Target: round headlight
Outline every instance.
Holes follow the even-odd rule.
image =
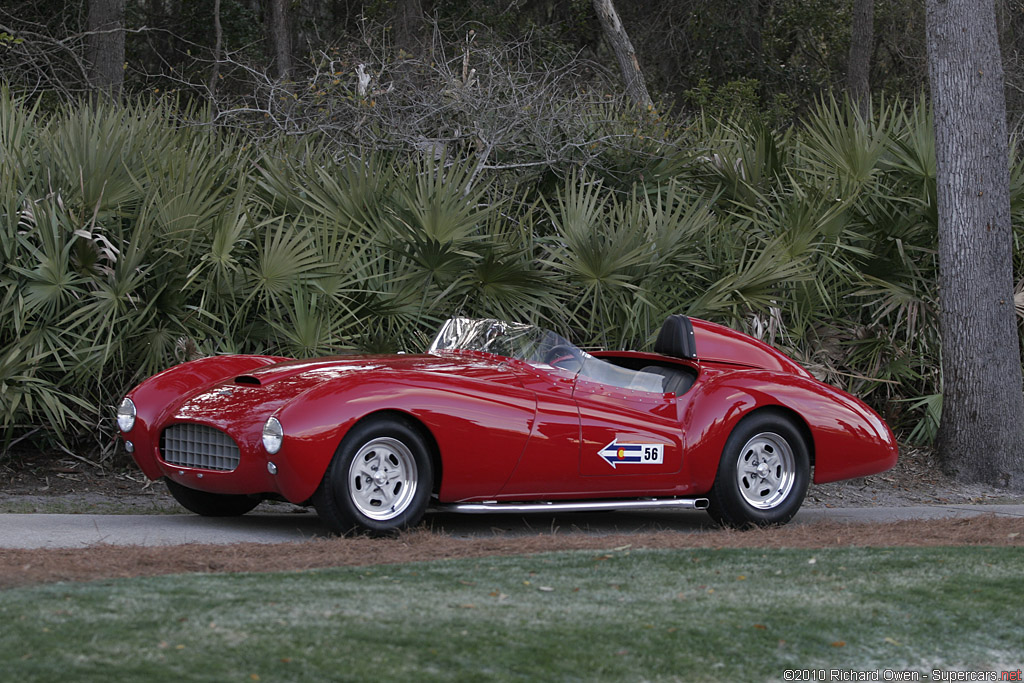
[[[262,440],[264,447],[268,453],[273,454],[277,453],[281,448],[283,436],[283,429],[279,421],[274,416],[268,419],[263,428],[262,435]]]
[[[125,397],[117,408],[117,423],[120,430],[126,433],[130,431],[134,426],[136,415],[136,408],[131,398]]]

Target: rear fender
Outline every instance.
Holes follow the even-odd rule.
[[[720,377],[713,377],[695,386],[686,396],[689,401],[683,410],[682,423],[684,427],[684,469],[698,494],[711,490],[716,475],[721,454],[729,435],[740,420],[763,404],[743,387]]]
[[[698,491],[710,490],[726,440],[741,419],[759,409],[772,407],[785,410],[805,435],[814,470],[814,483],[821,483],[868,475],[889,469],[895,464],[898,450],[893,434],[878,415],[864,403],[846,393],[812,379],[769,371],[751,370],[714,375],[696,389],[682,419],[686,427],[687,453],[690,457],[690,474]]]

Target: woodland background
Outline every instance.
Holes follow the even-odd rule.
[[[629,90],[590,0],[356,1],[200,0],[5,0],[0,7],[0,396],[0,444],[5,454],[27,447],[87,448],[102,460],[114,457],[112,408],[128,388],[149,374],[201,353],[258,352],[298,355],[423,349],[439,322],[453,313],[530,320],[552,327],[584,346],[647,348],[667,314],[682,312],[744,329],[787,351],[821,378],[867,398],[909,442],[929,442],[936,434],[942,399],[937,302],[935,147],[930,109],[923,1],[899,0],[875,3],[868,33],[854,19],[866,0],[617,0],[615,4],[645,77],[649,104]],[[996,1],[1011,132],[1024,124],[1024,5],[1018,0]],[[1010,190],[1015,245],[1024,237],[1024,169],[1013,151]],[[1014,246],[1014,272],[1024,274],[1021,251]],[[121,17],[121,28],[110,28],[108,10]]]

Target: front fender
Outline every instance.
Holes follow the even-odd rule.
[[[281,451],[272,458],[277,466],[278,488],[287,499],[302,502],[313,496],[345,434],[358,422],[377,413],[398,412],[416,420],[428,430],[440,453],[444,474],[439,496],[441,500],[458,500],[468,496],[495,496],[511,474],[523,452],[535,418],[536,404],[532,394],[509,384],[489,392],[470,382],[451,380],[435,385],[385,375],[375,378],[361,378],[321,385],[299,396],[277,414],[285,433]]]
[[[225,355],[208,357],[176,365],[145,380],[126,395],[135,403],[137,412],[135,424],[130,432],[121,434],[122,439],[132,442],[134,459],[148,479],[159,479],[163,474],[158,465],[156,451],[159,435],[152,432],[153,425],[162,424],[168,414],[174,410],[183,398],[198,389],[219,381],[268,365],[288,359],[281,357],[254,355]]]

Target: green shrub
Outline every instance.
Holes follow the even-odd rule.
[[[346,350],[421,350],[440,320],[454,314],[511,318],[553,326],[585,346],[645,348],[667,314],[681,312],[745,329],[786,350],[822,378],[871,399],[900,428],[925,441],[933,432],[929,408],[939,398],[934,147],[929,114],[923,103],[883,102],[866,122],[845,102],[823,98],[798,127],[778,131],[755,117],[693,120],[685,130],[649,111],[615,118],[603,107],[587,112],[596,135],[593,167],[557,165],[529,175],[485,171],[472,148],[451,157],[376,149],[343,155],[332,141],[314,134],[255,140],[211,123],[204,112],[165,101],[141,101],[123,106],[69,104],[46,113],[4,90],[0,95],[0,254],[7,266],[0,274],[0,445],[45,446],[53,441],[113,453],[112,405],[138,380],[194,354],[260,352],[309,357]],[[1023,177],[1019,163],[1013,169],[1013,216],[1020,225]]]

